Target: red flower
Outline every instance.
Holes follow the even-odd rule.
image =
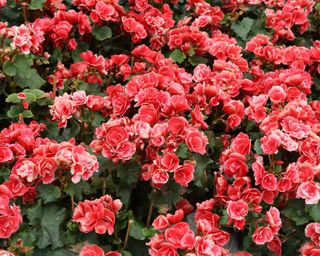
[[[253,241],[257,244],[260,245],[262,245],[273,240],[274,236],[273,232],[272,231],[269,227],[258,227],[255,231],[253,235],[252,236]]]

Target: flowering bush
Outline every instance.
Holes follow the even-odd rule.
[[[163,256],[206,256],[291,255],[320,256],[320,69],[320,2],[309,0],[186,0],[128,0],[0,0],[0,216],[0,255],[105,256],[136,256],[140,255]]]

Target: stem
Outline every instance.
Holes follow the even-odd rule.
[[[128,221],[127,232],[126,230],[126,235],[124,243],[124,245],[123,250],[124,248],[124,251],[127,246],[129,238],[131,227],[131,226],[133,222],[132,218],[131,220],[130,218]]]
[[[114,237],[117,242],[119,239],[118,234],[115,228],[114,231]]]
[[[153,211],[153,202],[151,201],[148,213],[146,225],[149,226],[150,224]]]
[[[28,9],[27,3],[23,3],[21,4],[23,12],[22,14],[23,14],[24,21],[27,22],[28,22],[28,11],[27,13]]]
[[[217,172],[214,172],[213,185],[213,198],[215,197],[216,189],[216,185],[215,187],[217,178]]]
[[[24,122],[23,115],[21,113],[19,114],[18,115],[19,121],[22,125]]]
[[[72,212],[74,212],[75,208],[74,196],[72,194],[71,197],[71,204]]]
[[[105,170],[104,172],[104,177],[102,185],[102,195],[106,195],[106,186],[107,188],[106,183],[106,179]]]

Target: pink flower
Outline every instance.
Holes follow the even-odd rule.
[[[185,141],[188,147],[191,152],[195,152],[203,155],[204,154],[206,153],[206,145],[209,143],[207,137],[201,132],[192,130],[188,132],[185,138]]]
[[[7,2],[7,0],[0,0],[0,8],[2,8],[6,6]]]
[[[0,163],[5,163],[11,161],[13,158],[13,154],[10,148],[9,147],[1,146],[0,147]]]
[[[280,213],[278,209],[275,207],[271,207],[266,213],[266,219],[268,222],[270,227],[274,233],[277,233],[282,225],[282,221],[280,217]]]
[[[105,254],[103,250],[103,249],[96,245],[87,245],[85,246],[84,246],[80,252],[80,256],[105,256]]]
[[[280,86],[274,86],[269,90],[268,95],[273,102],[276,103],[282,102],[284,101],[286,97],[286,93],[284,89]]]
[[[66,92],[63,96],[55,97],[54,102],[54,103],[50,108],[50,113],[53,117],[53,120],[57,120],[59,124],[59,128],[63,128],[67,126],[67,120],[70,119],[75,112],[76,110],[73,102],[70,98],[70,97]]]
[[[201,256],[221,256],[222,254],[222,248],[216,244],[212,238],[212,235],[207,235],[197,239],[195,246],[196,255]]]
[[[230,146],[233,151],[233,152],[238,153],[244,155],[249,154],[251,150],[251,143],[248,135],[243,133],[239,133],[232,141],[231,146]]]
[[[306,181],[308,182],[301,183],[298,188],[296,193],[296,197],[299,198],[305,199],[306,204],[316,204],[319,202],[320,198],[320,187],[319,183],[312,181]]]
[[[14,254],[4,250],[0,249],[0,256],[16,256]]]
[[[261,245],[265,244],[265,243],[273,241],[274,235],[272,231],[269,227],[258,227],[255,231],[253,235],[252,234],[252,239],[256,244]]]
[[[74,147],[72,151],[72,156],[73,164],[71,165],[71,169],[70,171],[72,175],[73,175],[72,180],[73,183],[77,183],[79,182],[81,178],[86,181],[92,176],[94,172],[98,172],[99,164],[97,159],[95,155],[91,155],[87,152],[83,146],[79,145],[79,146]]]
[[[3,238],[8,238],[19,229],[19,227],[22,222],[22,218],[19,207],[15,205],[11,206],[9,206],[5,211],[1,211],[0,220],[0,238],[5,239]]]
[[[179,184],[183,186],[187,187],[189,182],[190,183],[193,179],[194,175],[194,164],[192,163],[185,163],[185,164],[181,166],[174,171],[174,180]]]
[[[94,230],[98,234],[105,234],[107,231],[110,236],[114,231],[115,217],[115,213],[112,208],[111,208],[105,203],[103,198],[102,198],[91,201],[87,200],[83,201],[85,202],[80,202],[76,208],[72,220],[76,222],[80,223],[80,232],[88,233]]]
[[[248,205],[244,200],[241,199],[237,201],[229,201],[227,204],[227,213],[230,219],[231,218],[233,220],[243,220],[248,213],[249,210]]]
[[[267,136],[265,136],[260,140],[262,149],[265,154],[276,154],[278,153],[278,149],[281,144],[281,138],[276,134],[271,134]]]
[[[320,246],[320,223],[311,223],[307,225],[305,229],[305,235],[310,238],[311,238],[312,242],[313,242],[318,246]]]
[[[262,188],[270,191],[273,191],[277,189],[277,180],[274,174],[270,173],[267,174],[263,176],[265,177],[262,178],[261,185]]]

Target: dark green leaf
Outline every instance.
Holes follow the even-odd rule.
[[[203,185],[206,185],[207,181],[207,172],[206,174],[207,168],[208,166],[213,163],[213,161],[208,154],[202,155],[198,154],[194,154],[194,156],[196,163],[195,171],[194,176],[195,185],[199,187],[203,187]]]
[[[64,246],[64,240],[62,234],[62,227],[67,215],[67,212],[65,208],[62,208],[55,205],[51,205],[49,206],[44,206],[43,208],[41,222],[40,226],[41,230],[41,234],[37,243],[37,246],[42,249],[50,245],[54,249]]]
[[[102,41],[106,39],[108,39],[112,37],[112,31],[110,27],[106,26],[98,27],[100,26],[95,26],[93,30],[92,29],[92,34],[94,35],[97,40]]]
[[[313,219],[315,221],[320,222],[320,204],[315,204],[313,205],[306,205],[306,211],[310,213],[309,214]]]
[[[60,198],[61,194],[61,193],[60,189],[56,186],[52,184],[42,184],[38,186],[37,189],[39,193],[39,197],[43,200],[44,204],[56,201]]]
[[[254,149],[257,154],[262,155],[264,154],[261,147],[260,140],[256,140],[254,144]]]
[[[206,64],[208,63],[208,59],[205,58],[200,56],[193,55],[192,57],[189,57],[189,61],[192,66],[196,66],[200,64]]]
[[[282,210],[282,214],[294,221],[298,226],[301,225],[308,223],[310,219],[308,215],[305,211],[305,204],[303,200],[299,200],[295,199],[297,200],[290,200],[284,210]]]

